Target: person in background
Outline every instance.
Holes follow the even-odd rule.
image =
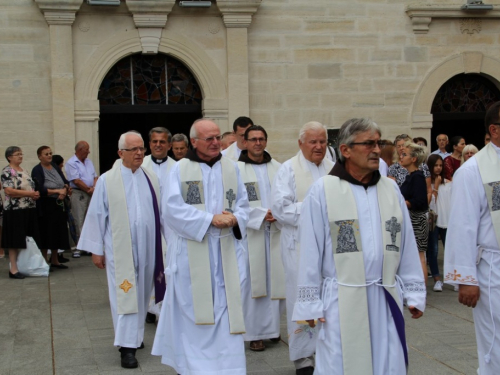
[[[18,271],[17,264],[17,258],[19,250],[26,249],[27,245],[26,240],[27,235],[34,238],[35,242],[39,243],[39,236],[37,214],[35,201],[40,198],[40,193],[35,190],[35,183],[27,171],[22,168],[21,164],[23,160],[23,153],[21,148],[16,146],[8,146],[5,152],[5,156],[9,164],[2,171],[1,178],[1,182],[5,192],[3,232],[1,247],[8,250],[10,263],[9,277],[15,279],[23,279],[26,277]]]
[[[379,167],[379,171],[381,175],[387,177],[389,168],[393,163],[394,155],[395,151],[395,147],[393,142],[389,140],[383,140],[384,144],[385,142],[385,146],[381,151],[380,156]]]
[[[3,199],[0,194],[0,259],[1,259],[5,258],[5,254],[4,250],[1,246],[2,224],[3,226]],[[0,191],[2,190],[2,186],[0,182]]]
[[[484,144],[486,145],[490,143],[491,139],[491,138],[490,134],[486,133],[484,139]]]
[[[459,168],[462,163],[462,152],[466,144],[464,138],[460,136],[454,136],[451,140],[448,146],[451,155],[444,159],[444,174],[446,179],[452,181],[455,171]]]
[[[221,150],[225,150],[226,149],[234,143],[236,142],[236,134],[233,132],[226,132],[222,134],[221,145]]]
[[[432,194],[431,202],[429,206],[431,211],[429,222],[433,219],[432,225],[429,229],[429,236],[427,252],[427,257],[430,267],[430,271],[435,283],[433,289],[436,292],[442,292],[443,283],[440,276],[438,264],[438,238],[440,237],[444,248],[446,240],[446,230],[449,216],[450,208],[451,189],[452,185],[450,181],[444,178],[443,159],[437,154],[431,154],[428,159],[427,163],[431,172]]]
[[[424,149],[427,149],[427,140],[425,138],[421,137],[415,137],[413,140],[414,143],[422,147],[424,147]]]
[[[37,243],[46,261],[48,248],[52,250],[50,263],[52,269],[67,269],[67,266],[59,262],[57,249],[69,250],[70,248],[67,227],[67,214],[64,203],[66,196],[71,194],[69,183],[64,176],[62,172],[52,161],[52,150],[47,146],[42,146],[38,148],[37,153],[40,163],[32,169],[32,179],[37,182],[40,195],[40,199],[36,201],[40,239],[41,240]]]
[[[223,149],[222,155],[228,157],[233,161],[237,162],[241,153],[244,148],[244,136],[246,129],[250,126],[255,124],[249,117],[241,116],[236,119],[233,124],[233,131],[236,137],[236,142],[233,143],[224,150]]]
[[[469,144],[465,146],[462,152],[462,156],[463,160],[462,164],[467,161],[470,157],[474,156],[479,150],[478,151],[477,147],[472,144]]]
[[[180,133],[176,134],[172,137],[172,152],[176,161],[178,161],[183,158],[184,158],[187,153],[189,149],[189,143],[188,139],[185,134]]]
[[[418,249],[424,277],[426,280],[427,272],[427,268],[425,254],[427,250],[428,236],[428,223],[427,219],[428,211],[427,186],[423,172],[419,168],[427,156],[424,148],[410,141],[406,141],[402,150],[400,158],[400,164],[409,172],[400,188],[410,214],[410,218],[413,228]]]
[[[451,154],[447,151],[447,146],[449,142],[448,137],[446,134],[439,134],[436,138],[437,146],[438,144],[438,149],[432,152],[432,154],[438,154],[443,160],[448,156]]]

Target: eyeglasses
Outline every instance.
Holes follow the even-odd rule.
[[[23,156],[23,153],[20,153],[16,154],[12,154],[12,156],[21,157]]]
[[[51,156],[54,154],[51,152],[49,153],[45,153],[44,156]]]
[[[374,149],[376,145],[377,146],[381,149],[383,149],[386,145],[386,143],[385,142],[380,140],[377,141],[371,140],[363,142],[354,142],[350,143],[350,146],[355,145],[360,145],[364,146],[367,149]]]
[[[255,143],[259,142],[262,143],[267,142],[267,139],[265,138],[251,138],[246,140],[249,142]]]
[[[140,152],[144,153],[147,149],[143,147],[133,147],[135,148],[127,149],[121,149],[121,151],[127,151],[135,153]]]
[[[218,141],[219,142],[222,138],[221,134],[216,136],[204,138],[195,138],[195,139],[210,143],[214,141]]]

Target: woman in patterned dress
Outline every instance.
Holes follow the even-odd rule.
[[[427,278],[427,268],[425,256],[427,248],[428,238],[428,202],[426,180],[423,173],[418,166],[423,163],[427,155],[424,148],[410,141],[405,143],[400,156],[400,164],[409,172],[400,188],[408,208],[416,240],[425,281]]]
[[[10,264],[9,277],[15,279],[24,279],[25,276],[18,271],[17,264],[18,250],[27,248],[26,241],[26,237],[31,236],[38,242],[38,226],[35,201],[40,197],[39,191],[35,191],[35,184],[28,172],[23,169],[20,165],[23,160],[23,154],[21,148],[14,146],[9,146],[4,153],[9,165],[2,169],[1,180],[5,193],[3,227],[3,231],[1,241],[1,246],[5,249],[9,249],[9,256]]]

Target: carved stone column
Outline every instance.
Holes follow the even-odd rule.
[[[249,85],[248,52],[248,37],[247,30],[252,21],[252,17],[255,13],[260,5],[262,0],[218,0],[217,5],[222,13],[223,19],[227,32],[227,58],[228,80],[228,93],[229,123],[231,124],[238,116],[249,116]]]
[[[35,0],[43,14],[49,26],[50,38],[51,62],[52,115],[54,147],[53,149],[56,153],[68,156],[74,154],[75,134],[74,109],[74,86],[73,63],[72,25],[74,21],[76,13],[82,4],[82,0]]]
[[[138,30],[141,41],[142,51],[143,54],[157,54],[160,42],[162,31],[166,24],[168,15],[175,4],[175,0],[126,0],[126,4],[129,10],[133,15],[134,23]]]

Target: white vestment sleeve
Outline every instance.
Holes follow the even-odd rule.
[[[293,312],[292,321],[315,319],[324,317],[324,308],[322,300],[320,298],[320,293],[323,275],[323,258],[325,250],[332,252],[330,241],[330,248],[326,249],[327,242],[326,238],[329,233],[329,224],[326,209],[326,203],[324,196],[323,180],[318,180],[311,188],[302,206],[302,211],[300,219],[300,245],[301,251],[300,255],[298,277],[297,298]]]
[[[296,202],[296,190],[294,177],[294,173],[291,166],[291,162],[286,162],[281,166],[276,174],[272,188],[272,213],[279,223],[283,225],[298,226],[301,210],[302,202]]]
[[[247,227],[255,230],[259,230],[263,222],[268,210],[266,208],[260,207],[252,207],[254,208],[250,208],[249,220],[247,226]]]
[[[90,252],[97,255],[104,255],[104,239],[107,225],[109,225],[108,215],[109,217],[108,202],[105,180],[105,175],[102,175],[98,180],[86,215],[85,220],[77,247],[78,249]]]
[[[201,242],[211,224],[214,215],[205,211],[199,210],[185,202],[182,196],[180,179],[179,164],[176,164],[172,169],[169,175],[169,187],[167,193],[162,195],[161,201],[162,217],[165,223],[179,235],[184,238]]]
[[[240,175],[239,169],[236,163],[234,163],[234,167],[236,170],[238,185],[238,189],[237,198],[233,214],[236,218],[238,222],[238,227],[242,237],[238,239],[240,240],[246,237],[246,229],[249,218],[249,214],[250,208],[246,188]]]
[[[399,268],[397,274],[403,282],[403,296],[406,301],[407,306],[412,306],[423,312],[426,305],[426,290],[424,277],[420,263],[417,246],[412,225],[410,219],[408,210],[404,199],[396,182],[391,180],[398,195],[399,201],[403,216],[403,224],[401,242],[401,255]]]
[[[453,177],[451,201],[451,209],[446,238],[444,266],[445,283],[452,284],[477,285],[477,270],[476,262],[478,253],[479,223],[481,222],[482,208],[485,212],[487,207],[482,207],[485,194],[481,181],[481,177],[477,169],[477,174],[468,164],[468,168],[459,168]],[[457,275],[457,278],[447,277],[449,275]],[[478,186],[483,191],[478,191]]]

